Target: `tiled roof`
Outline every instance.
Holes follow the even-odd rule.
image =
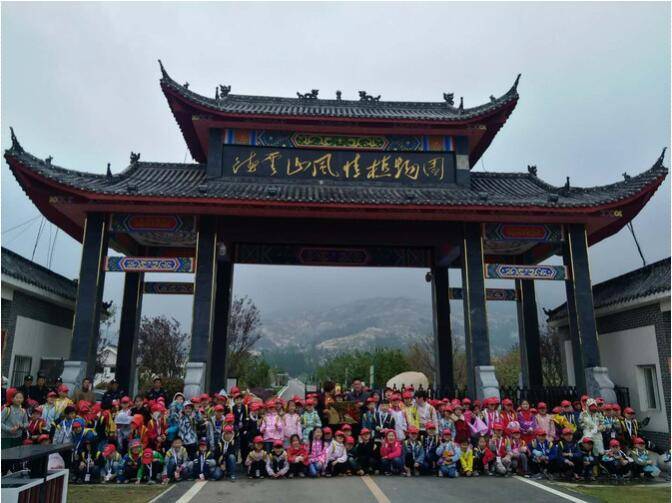
[[[664,259],[594,285],[593,290],[594,305],[595,309],[623,303],[650,296],[656,294],[670,291],[671,271],[671,264],[670,257]],[[549,321],[567,317],[566,302],[548,313]]]
[[[6,248],[2,247],[1,252],[1,269],[3,274],[70,300],[75,301],[77,290],[77,282],[52,271],[49,269],[29,260]]]
[[[407,187],[380,182],[365,184],[349,181],[284,181],[272,178],[257,178],[249,179],[224,177],[207,179],[205,165],[195,164],[136,162],[120,173],[109,176],[68,170],[46,162],[24,151],[17,142],[5,153],[7,160],[14,159],[35,173],[69,187],[92,193],[118,195],[205,199],[250,200],[334,204],[399,205],[512,207],[582,208],[613,203],[638,194],[648,187],[660,182],[667,172],[661,156],[649,170],[619,182],[603,186],[586,188],[572,187],[568,189],[547,184],[531,173],[497,173],[471,172],[471,187],[452,185],[421,187]]]
[[[173,80],[161,65],[162,75],[161,83],[164,89],[171,89],[190,102],[221,113],[250,115],[305,116],[362,119],[385,119],[433,121],[464,121],[496,111],[517,100],[519,96],[517,90],[518,78],[515,83],[505,94],[498,98],[491,97],[490,102],[476,107],[464,108],[443,102],[408,102],[289,98],[228,94],[218,99],[204,96],[194,92]]]

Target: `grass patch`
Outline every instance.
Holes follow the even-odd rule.
[[[146,503],[164,491],[167,486],[157,485],[150,486],[144,485],[136,486],[132,484],[119,485],[115,484],[111,485],[100,485],[69,485],[68,490],[68,502],[79,503]]]
[[[616,486],[602,487],[580,486],[571,487],[571,490],[596,498],[602,502],[607,503],[619,503],[624,502],[633,503],[666,503],[670,501],[671,493],[670,485],[642,486]]]

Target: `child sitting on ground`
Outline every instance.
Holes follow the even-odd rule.
[[[343,475],[347,469],[347,452],[344,444],[345,436],[341,430],[337,430],[335,434],[334,438],[327,448],[326,459],[326,476],[330,477],[334,475]]]
[[[632,457],[634,462],[633,467],[633,474],[637,476],[643,476],[651,478],[656,478],[662,472],[655,463],[655,461],[650,458],[648,451],[645,446],[645,441],[640,437],[636,437],[633,441],[634,447],[630,452],[630,456]]]
[[[452,441],[452,433],[450,429],[445,429],[442,433],[441,444],[438,446],[436,451],[438,459],[438,476],[441,477],[455,478],[458,476],[457,463],[459,462],[461,454],[460,448]]]
[[[478,472],[474,472],[474,457],[473,450],[471,446],[467,440],[463,440],[460,445],[460,474],[468,477],[475,476],[479,476]]]
[[[267,457],[266,468],[269,477],[277,479],[284,477],[289,470],[289,465],[286,451],[285,451],[282,440],[277,439],[273,441],[273,445],[271,451]]]
[[[253,440],[253,449],[248,454],[244,464],[247,468],[248,478],[263,479],[266,471],[266,466],[268,459],[268,455],[264,449],[264,438],[258,435]]]
[[[289,465],[289,478],[293,478],[294,476],[305,477],[306,468],[309,460],[307,447],[301,443],[299,436],[295,434],[290,439],[290,445],[287,451],[287,458]]]
[[[418,439],[419,432],[418,428],[412,426],[407,429],[407,437],[403,444],[405,471],[405,476],[409,477],[413,475],[418,476],[420,475],[420,469],[424,462],[424,450],[422,444]]]
[[[480,436],[477,441],[477,446],[473,449],[474,457],[474,469],[475,475],[479,474],[482,475],[491,475],[493,470],[492,466],[495,459],[494,455],[488,446],[487,438],[484,436]]]
[[[395,430],[388,429],[385,433],[384,440],[380,448],[381,462],[381,467],[385,475],[399,474],[403,471],[404,465],[403,452],[401,444],[397,439],[397,436]]]

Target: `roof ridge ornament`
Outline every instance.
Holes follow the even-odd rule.
[[[517,76],[515,81],[512,87],[513,92],[514,91],[517,91],[517,88],[522,74],[520,72]]]
[[[163,62],[159,59],[158,58],[158,62],[160,66],[161,74],[162,72],[162,77],[166,79],[170,79],[170,78],[162,63]]]
[[[221,84],[217,87],[216,88],[215,99],[219,100],[222,99],[226,98],[229,94],[231,90],[231,85],[221,85]]]
[[[45,163],[48,165],[46,166],[51,166],[53,158],[53,156],[51,155],[46,158],[45,159]]]
[[[627,172],[623,172],[625,173],[622,173],[622,175],[625,181],[627,181],[631,179],[631,177]]]
[[[665,155],[667,148],[668,147],[664,147],[658,159],[657,164],[662,165]]]
[[[460,100],[459,109],[460,112],[461,114],[464,109],[464,101],[463,97],[460,97]]]
[[[138,163],[141,156],[141,154],[140,153],[136,153],[132,151],[131,150],[130,157],[130,164],[133,165],[137,164]]]
[[[303,94],[298,92],[296,93],[298,98],[300,99],[309,100],[314,100],[318,99],[319,90],[317,89],[312,89],[311,92],[303,93]]]
[[[563,187],[560,192],[564,197],[568,196],[571,190],[570,179],[570,178],[568,175],[566,178],[566,181]]]
[[[381,98],[381,95],[375,96],[370,95],[365,91],[359,91],[359,95],[360,99],[359,101],[372,102],[379,102]]]
[[[536,177],[537,175],[537,166],[535,165],[528,165],[527,168],[528,173],[531,175]]]
[[[342,99],[342,92],[339,90],[337,90],[336,93],[336,99],[337,101],[341,101]]]
[[[111,163],[108,162],[107,164],[106,175],[107,178],[111,178],[112,176],[111,167]]]
[[[10,125],[10,129],[12,145],[11,149],[20,152],[24,152],[24,150],[20,144],[17,138],[13,129]]]
[[[454,93],[445,93],[444,91],[443,96],[443,98],[446,103],[450,106],[453,106],[454,104]]]

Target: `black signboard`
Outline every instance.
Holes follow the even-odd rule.
[[[266,177],[282,179],[299,179],[402,183],[406,185],[455,183],[455,163],[454,154],[450,152],[372,152],[343,150],[291,149],[246,146],[223,145],[223,175],[233,177]]]

